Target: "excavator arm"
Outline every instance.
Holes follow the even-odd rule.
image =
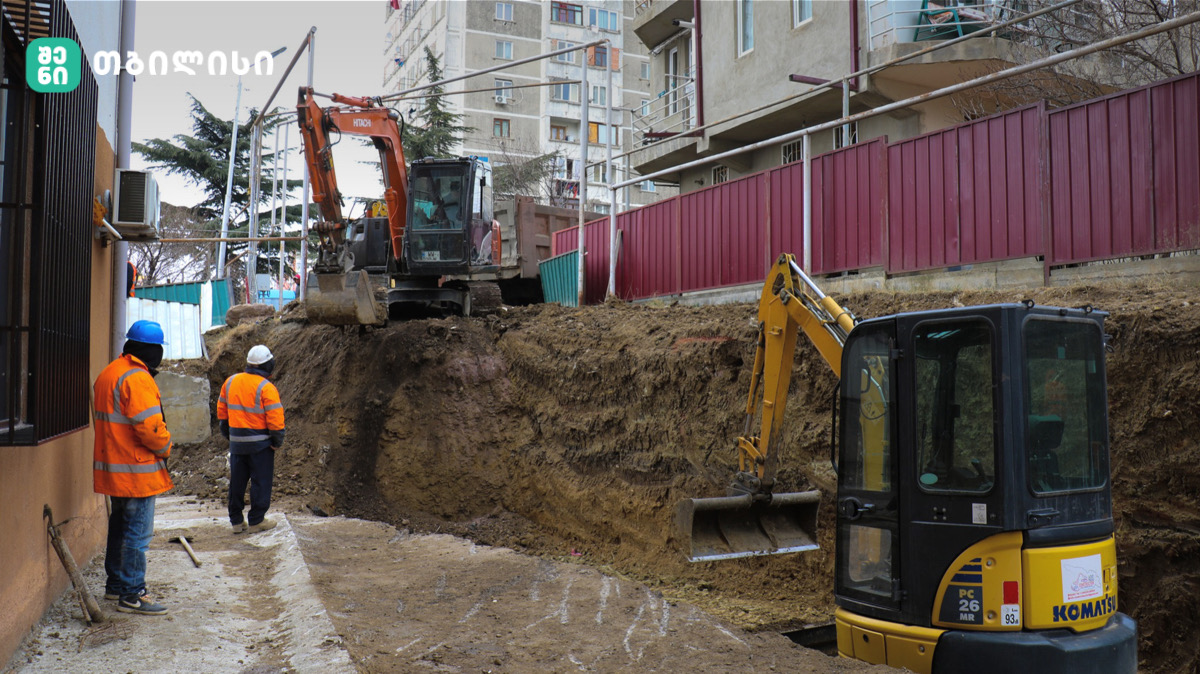
[[[408,179],[399,124],[400,114],[383,106],[378,98],[351,97],[333,94],[331,100],[346,107],[321,108],[317,105],[312,87],[300,88],[297,110],[300,130],[315,201],[319,207],[322,219],[316,228],[322,246],[316,270],[333,272],[335,265],[348,272],[352,264],[346,258],[346,236],[347,224],[342,213],[341,201],[331,149],[337,143],[331,140],[332,133],[365,136],[371,138],[380,155],[388,214],[389,236],[393,255],[397,260],[401,259],[408,200]]]
[[[782,254],[769,271],[759,300],[757,345],[746,409],[744,434],[736,440],[740,467],[724,497],[681,500],[677,510],[677,525],[688,544],[690,561],[705,561],[815,549],[818,492],[773,493],[774,480],[778,462],[782,426],[797,340],[801,331],[808,336],[836,375],[840,376],[842,348],[857,319],[817,287],[789,254]],[[754,435],[756,417],[761,419]]]

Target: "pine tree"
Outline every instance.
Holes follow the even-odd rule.
[[[189,232],[175,232],[176,236],[194,237],[215,236],[221,219],[227,182],[233,122],[216,116],[189,92],[192,103],[191,107],[193,135],[177,134],[171,139],[152,139],[144,143],[132,143],[132,149],[146,159],[154,169],[181,176],[204,191],[204,199],[194,207],[196,229]],[[253,122],[258,112],[252,108],[247,121],[239,125],[231,198],[229,231],[232,236],[245,236],[248,230],[249,215],[245,208],[249,200],[249,180]],[[267,148],[263,148],[259,211],[259,232],[269,234],[273,153]],[[277,267],[278,246],[260,247],[259,271],[269,271],[268,266]],[[288,207],[285,217],[288,222],[299,222],[302,206],[295,204]],[[264,137],[279,124],[280,117],[272,117],[263,122]],[[232,259],[246,244],[230,244],[228,255]],[[287,190],[300,188],[302,180],[288,180]],[[273,251],[275,262],[270,259]]]
[[[405,158],[410,161],[427,157],[444,158],[455,156],[453,151],[461,142],[462,134],[474,132],[476,128],[460,125],[464,115],[451,113],[443,101],[444,87],[438,86],[424,91],[424,102],[417,114],[424,126],[420,126],[411,120],[404,126],[403,137]],[[439,60],[428,46],[425,46],[425,55],[427,66],[426,75],[429,82],[438,82],[444,77]]]

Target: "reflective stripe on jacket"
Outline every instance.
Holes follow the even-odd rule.
[[[125,354],[112,362],[101,372],[94,385],[94,415],[95,433],[94,456],[94,489],[97,493],[126,498],[141,498],[160,494],[174,487],[165,463],[173,445],[162,412],[160,391],[144,363],[133,355]]]
[[[272,446],[272,436],[278,438],[285,429],[284,411],[277,388],[261,375],[250,372],[242,372],[229,377],[222,386],[217,406],[217,418],[228,423],[230,447],[232,453],[252,453]]]

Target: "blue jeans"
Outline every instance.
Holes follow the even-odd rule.
[[[122,598],[136,597],[145,592],[146,553],[153,534],[156,497],[130,498],[112,496],[110,500],[112,510],[109,519],[105,568],[107,574],[106,593],[118,595]]]
[[[228,509],[231,524],[236,525],[242,523],[246,488],[249,483],[250,507],[247,520],[251,526],[261,523],[265,516],[270,505],[275,451],[268,448],[249,454],[230,453],[230,467],[231,471]]]

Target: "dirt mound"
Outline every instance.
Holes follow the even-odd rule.
[[[277,378],[288,416],[288,447],[277,462],[275,494],[298,508],[375,519],[550,556],[580,555],[589,564],[645,581],[672,598],[686,600],[747,628],[779,629],[828,620],[832,612],[833,499],[824,499],[819,553],[688,565],[679,553],[671,519],[678,499],[722,494],[736,461],[734,442],[742,427],[754,332],[749,304],[698,308],[614,304],[574,311],[544,304],[481,319],[437,319],[396,323],[380,329],[345,329],[275,321],[228,330],[210,349],[214,387],[241,367],[247,348],[265,342],[277,356]],[[1144,669],[1179,672],[1200,664],[1199,621],[1187,605],[1200,581],[1199,428],[1200,310],[1191,300],[1194,288],[1052,289],[1003,293],[857,294],[843,299],[861,318],[909,310],[1032,299],[1041,304],[1091,305],[1112,312],[1108,325],[1115,349],[1109,360],[1114,492],[1124,609],[1139,619]],[[816,351],[802,339],[787,412],[780,479],[783,491],[817,488],[832,495],[835,479],[828,461],[830,398],[836,381]],[[212,441],[184,453],[175,469],[184,490],[223,499],[225,467],[222,444]]]

